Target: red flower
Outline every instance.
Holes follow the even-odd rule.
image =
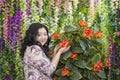
[[[110,61],[107,57],[104,59],[105,63],[106,68],[107,67],[111,66]]]
[[[96,37],[102,37],[102,33],[101,32],[97,30],[95,33]]]
[[[98,63],[93,64],[93,70],[96,72],[101,70],[102,68],[102,62],[100,61],[96,62]]]
[[[78,54],[75,52],[74,52],[68,57],[71,58],[76,58]]]
[[[89,39],[92,35],[93,37],[93,31],[89,28],[85,28],[82,35],[84,37],[88,37]]]
[[[78,22],[81,27],[83,27],[87,25],[87,23],[83,20],[79,20],[79,22]]]
[[[64,67],[66,66],[62,67],[61,71],[61,75],[64,76],[71,74],[70,73],[70,71],[66,68]]]
[[[64,39],[59,43],[60,47],[67,47],[69,43],[70,42],[66,39]]]

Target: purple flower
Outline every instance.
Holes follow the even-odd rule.
[[[117,21],[120,22],[120,9],[118,7],[117,12]]]
[[[109,51],[111,55],[115,55],[116,51],[116,45],[112,42],[110,42],[109,47]]]
[[[7,43],[7,47],[13,50],[16,46],[16,42],[20,42],[22,38],[21,35],[21,31],[20,33],[21,27],[20,29],[21,25],[22,17],[23,12],[19,9],[21,8],[15,7],[14,8],[14,12],[13,16],[9,16],[8,19],[9,20],[8,25],[9,23],[8,28],[8,34],[7,39],[8,37]],[[12,46],[12,47],[11,48],[11,46]]]
[[[13,64],[14,63],[9,63],[8,67],[9,65],[9,68],[12,68]]]
[[[111,64],[115,64],[116,56],[116,45],[112,42],[110,42],[109,47],[109,54],[111,62]]]
[[[119,69],[120,67],[120,61],[116,61],[116,65]]]
[[[13,80],[10,74],[8,74],[4,76],[3,79],[4,80]]]

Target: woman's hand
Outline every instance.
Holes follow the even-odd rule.
[[[62,47],[60,48],[59,44],[57,44],[54,49],[54,54],[56,54],[58,52],[62,54],[63,53],[67,52],[70,48],[70,46],[66,47]]]
[[[66,46],[68,47],[63,47],[58,50],[58,52],[62,54],[63,53],[67,52],[70,48],[70,46]]]

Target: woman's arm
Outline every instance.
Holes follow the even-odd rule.
[[[70,46],[66,47],[64,47],[60,48],[60,50],[58,45],[57,44],[57,48],[54,49],[57,49],[53,51],[57,52],[53,54],[55,54],[53,58],[52,59],[51,63],[55,65],[56,67],[58,64],[59,60],[62,53],[64,53],[69,50]],[[59,50],[57,51],[58,48]]]
[[[27,57],[25,63],[26,61],[26,64],[32,67],[32,66],[36,68],[41,72],[49,76],[54,72],[58,64],[61,54],[67,51],[68,51],[69,47],[64,47],[59,49],[58,51],[54,56],[52,60],[53,61],[50,61],[42,50],[43,49],[39,48],[40,47],[35,45],[33,46],[28,49],[27,50],[27,56],[26,54]]]

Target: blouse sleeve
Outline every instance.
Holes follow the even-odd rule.
[[[27,55],[28,59],[26,63],[29,65],[34,67],[35,68],[36,68],[41,72],[48,76],[49,76],[55,71],[56,67],[54,64],[52,64],[48,58],[40,47],[36,45],[29,47],[28,51],[29,50],[28,52],[30,53],[26,53],[29,55]]]

